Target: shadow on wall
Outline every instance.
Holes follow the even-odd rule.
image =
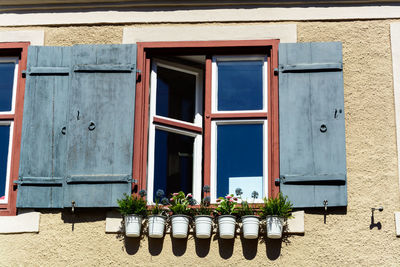
[[[186,239],[178,239],[171,237],[172,253],[178,257],[184,255],[187,250],[187,243],[189,239],[193,239],[195,243],[195,251],[197,256],[201,258],[207,257],[210,251],[211,242],[218,242],[218,249],[220,257],[224,259],[228,259],[232,257],[234,252],[234,247],[237,237],[233,239],[222,239],[215,235],[211,238],[207,239],[199,239],[191,235]],[[244,239],[242,235],[240,235],[240,240],[242,248],[243,257],[248,260],[252,260],[257,256],[259,245],[259,243],[265,243],[266,257],[270,260],[275,260],[279,258],[281,251],[282,243],[289,244],[288,235],[284,235],[283,239],[270,239],[265,236],[261,236],[261,238],[252,240]],[[134,255],[139,251],[140,243],[144,241],[145,233],[136,238],[126,237],[123,232],[116,237],[123,240],[125,249],[128,255]],[[148,246],[148,251],[153,257],[161,254],[165,240],[165,235],[164,238],[157,239],[151,238],[147,238]]]

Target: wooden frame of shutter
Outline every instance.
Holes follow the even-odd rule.
[[[21,135],[22,127],[23,105],[25,86],[25,79],[22,72],[26,70],[27,58],[27,52],[30,42],[14,42],[10,43],[0,43],[0,56],[18,56],[20,60],[19,61],[16,98],[15,101],[15,113],[12,115],[4,115],[0,116],[0,120],[12,120],[14,121],[12,153],[11,158],[9,187],[5,189],[9,192],[8,204],[0,204],[0,216],[7,216],[16,215],[16,204],[17,190],[14,181],[18,180],[19,164],[20,157]]]
[[[136,88],[134,148],[133,167],[133,178],[138,180],[137,185],[133,184],[135,193],[142,189],[146,189],[147,177],[148,139],[147,140],[149,121],[148,113],[149,107],[149,85],[151,62],[151,57],[156,53],[159,55],[167,55],[179,53],[183,51],[195,54],[211,54],[225,53],[237,54],[239,53],[246,54],[250,49],[253,54],[256,50],[270,53],[268,94],[269,100],[268,113],[262,112],[255,113],[237,114],[232,113],[228,116],[235,119],[249,117],[247,116],[262,117],[268,115],[268,127],[269,131],[268,142],[269,151],[268,152],[268,167],[269,196],[276,196],[279,192],[279,185],[275,185],[275,178],[279,178],[279,141],[278,86],[278,77],[274,75],[274,69],[278,68],[278,50],[279,40],[248,40],[244,41],[194,41],[172,42],[141,42],[137,43],[138,51],[137,64],[139,72]],[[204,116],[203,141],[204,150],[203,163],[203,185],[210,185],[211,135],[211,118],[218,118],[224,114],[212,114],[211,109],[211,57],[206,57]]]

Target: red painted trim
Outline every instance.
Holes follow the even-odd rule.
[[[153,119],[153,123],[160,124],[167,126],[178,128],[190,131],[193,131],[198,133],[202,133],[202,128],[197,126],[184,124],[184,123],[174,121],[166,119],[167,118],[154,117]]]
[[[268,115],[267,117],[268,113],[266,112],[253,112],[249,113],[214,113],[210,115],[211,119],[228,119],[253,118],[260,118],[267,119]]]
[[[205,148],[211,148],[211,114],[212,92],[211,94],[212,86],[212,60],[211,56],[206,57],[205,72],[205,93],[204,108],[205,108],[204,112],[205,116],[204,121],[204,129],[203,140]],[[211,181],[211,149],[203,149],[203,181],[204,185],[210,185]]]
[[[249,40],[227,41],[193,41],[171,42],[140,42],[137,44],[147,49],[154,48],[207,48],[228,47],[235,47],[233,48],[242,47],[256,47],[273,46],[274,44],[279,43],[279,40],[273,39],[268,40]]]
[[[0,114],[0,120],[14,120],[15,116],[14,114]],[[18,91],[18,88],[17,89]]]
[[[3,49],[10,49],[10,53],[12,51],[13,55],[16,55],[20,57],[18,70],[17,89],[15,103],[15,113],[13,116],[14,121],[13,138],[13,145],[12,149],[11,162],[10,181],[8,191],[9,189],[9,199],[7,204],[0,205],[0,216],[16,215],[16,203],[17,191],[14,185],[14,181],[18,180],[19,166],[20,157],[21,139],[23,108],[25,88],[25,78],[22,77],[22,71],[26,70],[27,58],[27,51],[30,44],[29,42],[20,42],[16,43],[0,43],[0,51],[3,50],[4,52],[8,51]],[[1,120],[3,116],[5,120],[8,115],[2,115],[0,118]],[[13,54],[17,52],[19,54]]]
[[[275,185],[275,179],[279,177],[279,101],[278,80],[278,76],[274,75],[274,69],[278,69],[278,54],[279,40],[274,40],[270,57],[269,66],[269,108],[268,113],[270,114],[269,125],[269,167],[269,179],[270,183],[269,190],[269,195],[276,197],[279,192],[279,186]]]
[[[205,81],[204,121],[203,140],[205,148],[211,147],[211,119],[234,118],[268,118],[268,143],[269,147],[268,164],[269,195],[276,196],[279,191],[279,186],[275,186],[274,179],[279,177],[279,133],[278,84],[278,77],[274,75],[274,69],[278,67],[278,50],[279,40],[246,40],[244,41],[195,41],[173,42],[138,42],[138,69],[142,70],[142,77],[141,81],[137,83],[136,91],[135,142],[134,167],[133,174],[135,178],[139,178],[139,186],[138,190],[146,188],[147,178],[147,161],[148,153],[147,149],[148,139],[150,64],[150,58],[155,55],[177,54],[182,53],[207,54]],[[218,114],[212,114],[211,109],[211,54],[247,53],[251,47],[251,53],[264,53],[269,55],[269,61],[268,112]],[[210,169],[211,151],[210,149],[203,149],[203,184],[210,184]]]

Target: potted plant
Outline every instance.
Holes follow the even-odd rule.
[[[241,218],[242,223],[242,227],[243,237],[246,239],[257,239],[259,234],[259,225],[260,221],[258,216],[256,214],[255,216],[255,211],[253,207],[249,204],[247,200],[242,200],[240,209],[239,210],[239,214]],[[257,197],[258,199],[258,192],[254,191],[252,192],[253,204],[255,200]],[[243,191],[239,188],[236,189],[236,193],[241,199],[242,192]]]
[[[148,220],[148,231],[149,237],[154,238],[162,238],[164,235],[165,227],[167,218],[166,215],[166,210],[160,205],[159,204],[159,199],[161,199],[161,203],[165,205],[169,204],[168,203],[168,199],[164,197],[164,191],[160,189],[156,191],[156,200],[155,204],[151,209],[150,211],[151,215],[149,215]]]
[[[212,221],[213,217],[211,215],[213,211],[211,207],[210,206],[210,196],[205,196],[200,203],[200,207],[195,209],[194,210],[195,218],[194,216],[195,224],[195,229],[196,237],[202,239],[206,239],[211,237],[211,232],[213,223]],[[209,192],[209,185],[208,187],[207,185],[203,187],[203,191],[205,195]]]
[[[146,200],[144,198],[143,191],[141,196],[135,196],[124,194],[124,198],[116,200],[119,206],[119,211],[122,215],[124,217],[125,235],[129,237],[136,237],[140,236],[141,231],[142,219],[146,216],[147,212],[146,206],[147,206]]]
[[[218,205],[215,211],[218,216],[218,226],[219,234],[220,238],[225,239],[229,239],[234,238],[236,225],[236,218],[235,214],[237,214],[237,198],[232,194],[224,197],[217,198]]]
[[[273,239],[280,239],[282,236],[283,226],[286,219],[291,218],[292,204],[287,198],[287,196],[283,196],[280,192],[277,198],[264,198],[264,204],[261,208],[261,213],[263,218],[266,218],[267,237]]]
[[[186,238],[188,234],[188,230],[191,212],[191,210],[189,207],[190,204],[194,204],[192,195],[190,193],[185,196],[185,192],[181,191],[177,193],[173,193],[170,200],[170,204],[169,208],[172,214],[171,218],[172,232],[172,236],[175,238]]]

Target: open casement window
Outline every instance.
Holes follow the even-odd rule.
[[[235,188],[242,188],[242,197],[251,200],[252,191],[258,192],[257,203],[264,197],[276,196],[279,190],[291,200],[295,207],[347,206],[346,158],[345,149],[342,56],[340,43],[315,43],[281,44],[278,52],[278,41],[274,40],[259,41],[191,42],[138,43],[138,66],[144,71],[138,86],[138,96],[136,100],[136,124],[142,126],[135,129],[136,143],[134,157],[134,176],[139,178],[139,189],[148,189],[152,203],[156,189],[163,189],[168,194],[174,191],[194,192],[195,199],[201,199],[201,185],[209,185],[212,203],[221,196],[235,192]],[[204,74],[204,83],[200,90],[203,97],[203,110],[199,110],[198,83],[197,76],[189,71],[193,67],[201,69]],[[166,82],[159,74],[160,67],[169,74]],[[159,85],[172,82],[162,95]],[[202,124],[195,120],[196,114],[203,117]],[[184,110],[185,104],[192,108]],[[198,146],[203,147],[200,155]]]
[[[193,194],[198,203],[202,197],[202,186],[209,185],[211,200],[214,204],[217,198],[229,194],[235,194],[236,188],[241,188],[243,192],[242,198],[250,199],[253,191],[259,193],[256,202],[261,202],[262,198],[277,194],[277,189],[272,178],[278,175],[278,134],[277,77],[273,75],[274,66],[277,67],[277,39],[268,41],[157,43],[138,43],[138,63],[144,71],[141,81],[138,85],[138,95],[144,95],[137,99],[137,121],[141,120],[138,114],[150,114],[148,120],[144,117],[142,132],[137,131],[134,135],[146,137],[140,147],[135,147],[135,176],[140,177],[139,188],[147,189],[150,203],[157,200],[156,191],[161,188],[169,199],[171,193],[181,191]]]
[[[28,56],[27,81],[22,138],[21,160],[18,184],[17,207],[30,208],[98,207],[117,207],[117,198],[122,198],[124,192],[130,195],[132,186],[132,171],[136,70],[136,45],[78,45],[70,47],[50,47],[30,46]]]
[[[157,190],[162,189],[167,196],[179,191],[191,192],[199,199],[201,192],[202,130],[203,76],[203,70],[176,63],[154,60],[151,69],[151,88],[150,113],[149,144],[149,153],[154,156],[149,157],[148,167],[149,177],[155,177],[148,180],[148,199],[153,200]]]
[[[17,180],[18,174],[19,154],[21,133],[23,98],[24,97],[25,79],[22,78],[22,72],[26,67],[26,59],[29,43],[0,43],[0,215],[16,215],[16,192],[12,181]]]

